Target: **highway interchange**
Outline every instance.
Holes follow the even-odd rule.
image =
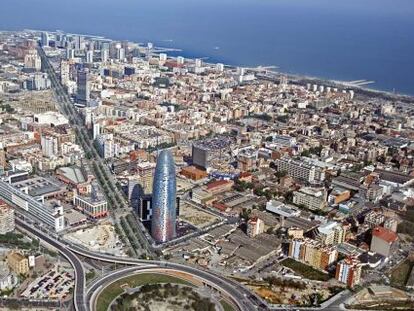
[[[16,225],[21,229],[33,235],[55,248],[68,260],[74,269],[75,275],[74,306],[77,311],[82,311],[91,310],[89,306],[88,295],[85,294],[86,288],[85,271],[82,262],[78,256],[85,257],[100,261],[135,266],[129,270],[133,271],[140,269],[152,269],[157,267],[165,270],[168,269],[175,271],[183,272],[191,275],[219,291],[232,300],[233,304],[240,310],[266,310],[257,306],[258,301],[248,290],[236,282],[225,279],[210,272],[179,264],[162,261],[152,260],[145,260],[123,257],[119,257],[90,251],[60,239],[53,238],[48,232],[44,232],[34,226],[26,221],[16,218]],[[121,275],[119,271],[115,271],[110,273],[109,280],[115,281]],[[108,280],[108,276],[105,276],[106,280]],[[94,294],[90,290],[89,293]]]

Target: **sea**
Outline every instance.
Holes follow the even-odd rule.
[[[151,42],[157,45],[182,49],[181,55],[188,57],[201,57],[210,62],[219,62],[240,66],[275,66],[277,71],[343,81],[367,80],[376,82],[367,86],[378,90],[393,91],[403,94],[414,95],[414,0],[408,0],[69,0],[0,0],[0,30],[36,29],[53,31],[58,29],[66,32],[99,35],[118,40],[127,40],[144,43]]]

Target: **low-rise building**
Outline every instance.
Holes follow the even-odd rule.
[[[364,221],[365,224],[369,226],[369,228],[374,228],[383,224],[385,220],[385,216],[382,213],[374,211],[371,211],[367,214],[366,215]]]
[[[328,197],[328,202],[331,204],[339,204],[347,200],[351,197],[351,192],[348,190],[343,188],[337,187],[331,191],[331,192]]]
[[[218,180],[210,182],[206,186],[206,191],[212,194],[217,194],[225,192],[231,190],[234,184],[235,183],[231,180]]]
[[[29,271],[29,265],[28,258],[24,256],[24,255],[20,253],[15,251],[11,251],[7,256],[7,263],[12,271],[19,275],[26,275]]]
[[[275,161],[276,167],[278,172],[286,172],[290,176],[297,179],[311,183],[317,183],[325,180],[325,173],[317,167],[313,165],[306,163],[305,162],[287,158],[282,158]]]
[[[264,221],[257,217],[252,217],[254,218],[249,219],[247,223],[247,235],[250,237],[254,237],[264,232],[264,230],[265,226]]]
[[[342,225],[339,223],[333,221],[322,225],[318,227],[318,233],[317,239],[324,245],[336,245],[341,243],[344,242],[346,232]]]
[[[2,291],[6,291],[11,289],[15,287],[17,283],[17,279],[15,273],[11,272],[9,268],[5,262],[0,262],[0,290]]]
[[[181,169],[180,174],[186,177],[195,181],[202,179],[207,177],[208,175],[205,171],[197,168],[193,166],[189,166]]]
[[[326,194],[325,189],[316,188],[311,188],[305,187],[307,188],[301,188],[300,190],[293,193],[293,203],[297,205],[302,205],[308,209],[313,210],[321,210],[325,209],[327,205]]]
[[[270,212],[278,215],[282,217],[288,217],[299,216],[301,212],[297,210],[297,209],[287,205],[282,202],[274,200],[271,200],[266,203],[266,210]]]
[[[106,217],[108,213],[107,201],[104,196],[98,188],[99,188],[96,182],[93,182],[91,186],[91,193],[87,195],[82,195],[78,194],[76,190],[74,192],[73,203],[76,208],[80,210],[89,217],[96,219],[99,218]]]
[[[295,227],[292,227],[288,229],[287,233],[289,237],[289,238],[296,239],[302,239],[303,237],[303,233],[304,233],[303,229]]]

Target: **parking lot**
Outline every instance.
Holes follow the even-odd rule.
[[[37,278],[32,282],[22,294],[23,297],[31,298],[60,300],[65,299],[68,295],[72,287],[74,286],[73,277],[69,272],[65,271],[59,272],[55,269]]]

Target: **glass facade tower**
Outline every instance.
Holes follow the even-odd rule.
[[[161,243],[171,240],[176,237],[176,183],[175,164],[170,150],[162,150],[157,159],[153,183],[152,213],[151,234],[156,242]]]

